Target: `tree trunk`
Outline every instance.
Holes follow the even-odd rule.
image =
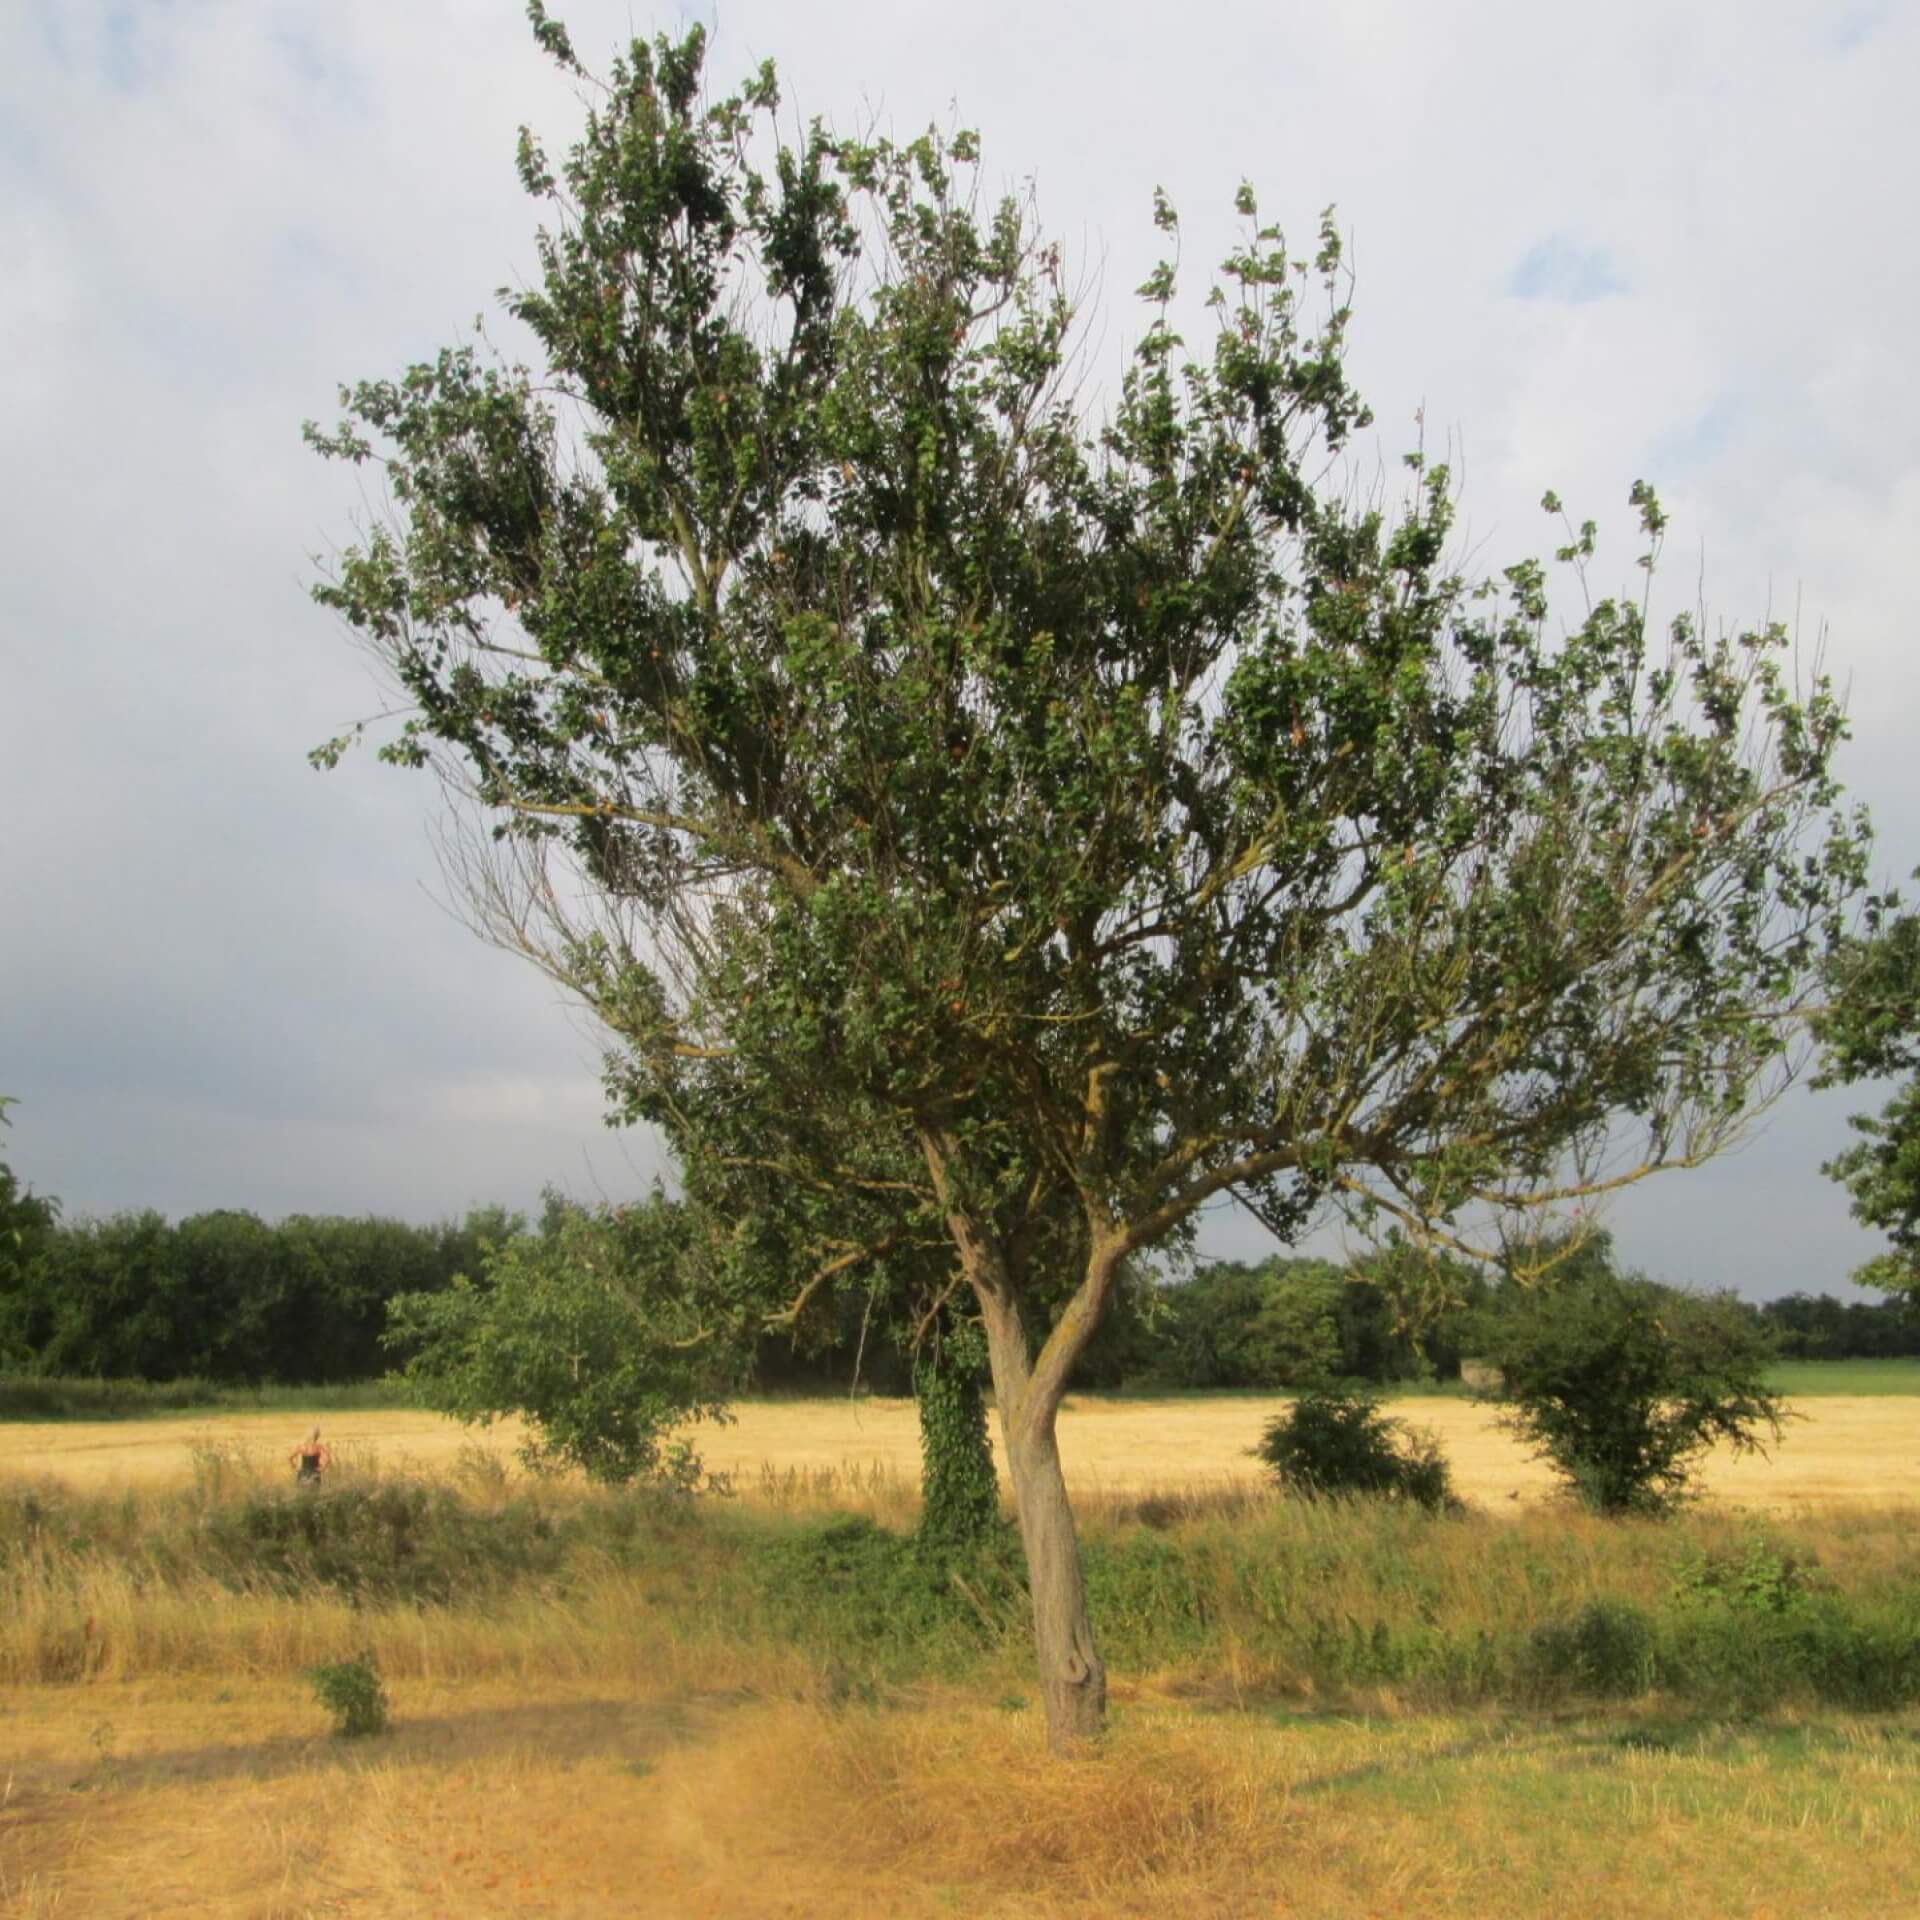
[[[966,1277],[979,1306],[1029,1577],[1039,1682],[1049,1745],[1059,1755],[1079,1754],[1105,1730],[1106,1675],[1093,1639],[1075,1523],[1057,1448],[1056,1421],[1069,1370],[1099,1322],[1125,1242],[1111,1233],[1091,1249],[1086,1277],[1036,1357],[1031,1350],[1002,1245],[987,1223],[957,1200],[950,1177],[952,1141],[931,1128],[921,1134],[927,1160]]]
[[[1049,1744],[1056,1752],[1070,1754],[1082,1750],[1105,1730],[1106,1675],[1092,1636],[1075,1523],[1062,1474],[1051,1409],[1041,1423],[1019,1438],[1006,1427],[1009,1462],[1030,1581],[1039,1682]]]
[[[1037,1395],[1025,1332],[1011,1299],[985,1288],[980,1293],[1004,1444],[1029,1576],[1040,1690],[1050,1748],[1064,1755],[1080,1752],[1105,1729],[1106,1677],[1091,1631],[1075,1522],[1064,1481],[1056,1440],[1057,1393]]]

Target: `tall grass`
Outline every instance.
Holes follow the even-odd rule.
[[[840,1701],[926,1684],[1028,1686],[1027,1603],[1010,1534],[965,1557],[924,1550],[911,1535],[912,1491],[882,1469],[767,1474],[732,1501],[601,1491],[512,1473],[477,1447],[432,1482],[386,1469],[375,1454],[347,1452],[325,1490],[295,1492],[235,1449],[203,1446],[190,1487],[85,1498],[55,1483],[0,1482],[0,1682],[81,1682],[183,1672],[290,1673],[371,1647],[383,1671],[401,1679],[596,1674],[665,1681],[715,1673]],[[1697,1513],[1663,1521],[1605,1521],[1571,1509],[1444,1517],[1375,1502],[1299,1502],[1238,1482],[1087,1501],[1085,1559],[1097,1634],[1116,1676],[1172,1696],[1372,1704],[1432,1710],[1658,1694],[1742,1712],[1794,1700],[1876,1710],[1920,1699],[1920,1570],[1911,1553],[1913,1514],[1853,1509],[1761,1527],[1736,1515]]]

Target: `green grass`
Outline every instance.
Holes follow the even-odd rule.
[[[1782,1361],[1769,1371],[1769,1386],[1790,1398],[1818,1397],[1823,1395],[1920,1396],[1920,1358],[1884,1360]]]

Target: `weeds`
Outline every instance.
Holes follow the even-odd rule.
[[[54,1483],[0,1482],[0,1682],[80,1683],[160,1672],[290,1673],[373,1648],[384,1672],[446,1680],[493,1675],[741,1676],[741,1683],[803,1699],[857,1701],[906,1684],[965,1681],[995,1697],[1025,1682],[1031,1631],[1019,1555],[1007,1528],[968,1550],[934,1550],[904,1526],[810,1510],[831,1491],[890,1504],[900,1490],[888,1475],[853,1468],[769,1477],[764,1503],[648,1489],[614,1493],[508,1474],[476,1455],[441,1482],[408,1477],[370,1461],[299,1494],[212,1449],[190,1489],[84,1497]],[[1755,1527],[1706,1514],[1613,1523],[1565,1509],[1504,1518],[1430,1513],[1406,1502],[1295,1500],[1266,1489],[1195,1487],[1088,1500],[1083,1557],[1096,1630],[1112,1669],[1187,1694],[1461,1709],[1654,1695],[1715,1712],[1745,1714],[1800,1702],[1877,1711],[1920,1699],[1920,1587],[1910,1556],[1911,1516],[1890,1509]]]
[[[389,1704],[371,1650],[349,1660],[310,1667],[306,1675],[321,1705],[335,1717],[335,1736],[347,1738],[367,1737],[382,1732],[389,1723]]]

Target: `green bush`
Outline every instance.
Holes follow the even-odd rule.
[[[1447,1465],[1434,1436],[1385,1416],[1371,1396],[1339,1389],[1301,1396],[1286,1413],[1269,1424],[1255,1452],[1285,1489],[1309,1496],[1368,1495],[1409,1501],[1434,1512],[1458,1507]]]
[[[1666,1512],[1690,1492],[1694,1463],[1718,1439],[1741,1451],[1760,1451],[1762,1430],[1779,1437],[1785,1405],[1765,1384],[1771,1346],[1751,1309],[1728,1296],[1699,1297],[1599,1268],[1515,1295],[1491,1326],[1487,1354],[1503,1372],[1507,1424],[1553,1465],[1575,1496],[1599,1512]]]
[[[1592,1600],[1567,1620],[1547,1623],[1533,1631],[1521,1664],[1522,1675],[1535,1695],[1552,1698],[1567,1693],[1603,1699],[1634,1698],[1650,1690],[1656,1675],[1655,1636],[1652,1622],[1643,1609],[1605,1598]]]
[[[523,1414],[531,1435],[519,1451],[530,1466],[577,1467],[594,1480],[616,1485],[661,1474],[698,1477],[689,1451],[671,1452],[673,1430],[699,1418],[723,1418],[745,1362],[745,1354],[705,1322],[707,1304],[691,1288],[692,1218],[685,1207],[658,1194],[639,1206],[584,1209],[551,1194],[538,1234],[506,1237],[485,1248],[478,1276],[461,1276],[445,1290],[397,1295],[390,1303],[385,1345],[407,1355],[402,1374],[423,1405],[473,1424]]]
[[[315,1666],[306,1672],[320,1702],[335,1718],[335,1734],[340,1737],[363,1737],[383,1732],[389,1721],[389,1705],[370,1651],[349,1661]]]

